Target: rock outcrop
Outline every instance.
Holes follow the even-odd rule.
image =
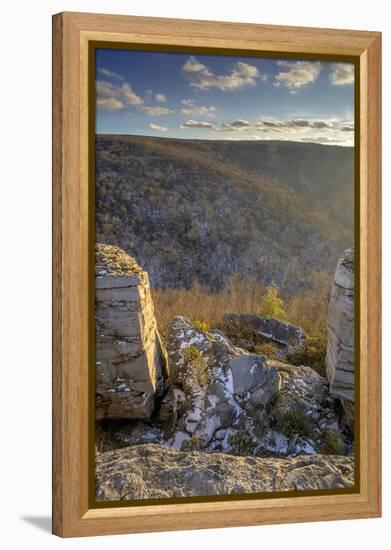
[[[165,422],[168,444],[178,449],[190,448],[230,451],[234,445],[234,439],[246,438],[249,444],[254,443],[266,427],[268,408],[277,395],[280,385],[280,377],[276,368],[269,366],[263,356],[246,354],[243,350],[234,347],[224,335],[218,331],[211,333],[198,330],[184,317],[173,318],[167,340],[167,349],[169,354],[172,389],[166,398],[171,407],[167,415],[164,401],[161,413]]]
[[[354,413],[354,386],[355,370],[354,337],[354,249],[345,250],[343,257],[339,260],[336,270],[330,298],[327,326],[328,330],[328,340],[326,360],[326,368],[327,376],[330,386],[330,391],[332,395],[339,398],[345,410],[349,425],[353,427]]]
[[[99,454],[96,458],[95,483],[97,501],[114,501],[121,500],[237,494],[246,493],[345,488],[353,487],[354,481],[354,458],[344,456],[303,456],[282,459],[253,457],[238,457],[222,453],[183,452],[165,448],[159,445],[150,444],[128,447]]]
[[[354,480],[354,452],[351,432],[346,427],[341,401],[351,428],[354,409],[354,279],[353,252],[348,250],[338,264],[331,294],[328,319],[327,379],[308,366],[289,364],[289,356],[305,346],[305,334],[299,327],[270,318],[249,314],[226,314],[219,330],[201,330],[184,317],[176,317],[172,320],[163,346],[158,332],[147,274],[134,259],[115,246],[96,245],[96,419],[105,421],[96,423],[96,495],[98,500],[118,500],[336,488],[353,486]],[[273,354],[265,354],[272,343]]]
[[[305,335],[302,329],[292,324],[268,317],[262,317],[255,314],[245,313],[240,314],[232,313],[226,313],[223,318],[223,327],[224,331],[228,336],[232,335],[236,344],[251,350],[258,343],[267,342],[271,342],[277,346],[278,352],[277,354],[280,359],[284,359],[291,354],[302,349],[305,343]]]
[[[343,435],[336,410],[336,399],[330,396],[327,380],[308,367],[291,365],[285,362],[266,360],[265,356],[249,353],[236,347],[218,330],[209,332],[198,330],[185,318],[177,317],[172,322],[167,341],[170,366],[170,383],[153,421],[110,426],[109,433],[112,446],[105,444],[106,434],[101,426],[99,449],[104,451],[114,447],[154,443],[184,451],[224,452],[237,455],[282,457],[321,453],[332,454],[348,454],[352,452],[351,441]]]
[[[157,328],[147,273],[143,271],[136,261],[117,247],[97,244],[95,269],[96,279],[95,309],[96,313],[96,418],[125,419],[144,419],[150,417],[155,407],[155,396],[163,393],[166,364],[166,355]]]

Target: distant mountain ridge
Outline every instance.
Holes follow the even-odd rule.
[[[333,217],[346,227],[351,229],[353,222],[353,213],[352,202],[354,194],[354,148],[308,143],[277,141],[214,141],[206,146],[215,152],[221,159],[228,158],[233,163],[249,172],[276,180],[303,193],[316,200],[321,200],[321,207],[328,206]]]
[[[350,148],[291,142],[184,140],[136,136],[98,135],[96,139],[96,237],[98,241],[119,246],[134,256],[148,273],[154,287],[189,287],[195,282],[214,290],[222,289],[232,273],[254,277],[266,283],[273,281],[288,292],[311,286],[311,277],[318,271],[332,271],[341,252],[353,243],[353,222],[354,151]]]

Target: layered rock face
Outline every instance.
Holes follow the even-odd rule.
[[[95,307],[96,317],[96,418],[125,419],[145,419],[150,417],[154,409],[156,396],[164,391],[164,376],[167,360],[157,328],[147,273],[140,268],[136,261],[117,247],[97,244],[95,269],[96,281]]]
[[[331,394],[339,398],[343,405],[350,425],[352,428],[354,416],[354,381],[355,367],[354,342],[354,249],[345,250],[343,257],[339,260],[336,270],[329,305],[327,326],[328,330],[328,342],[326,360],[326,370]]]
[[[353,457],[316,455],[282,459],[253,457],[239,457],[222,453],[182,452],[152,444],[129,447],[104,453],[96,457],[96,496],[98,501],[198,496],[301,490],[308,490],[352,487],[354,483],[354,461]]]

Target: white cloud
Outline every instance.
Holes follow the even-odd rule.
[[[353,145],[353,135],[354,125],[347,119],[343,120],[337,118],[321,119],[301,118],[281,119],[271,118],[253,122],[239,118],[230,122],[199,120],[190,119],[180,125],[180,129],[200,130],[225,134],[224,139],[235,140],[247,139],[262,140],[305,141],[316,143],[330,144],[349,146]],[[189,105],[189,100],[183,100]]]
[[[111,111],[123,109],[124,108],[124,104],[120,101],[115,98],[103,98],[99,99],[99,97],[96,101],[97,108],[101,110],[107,111]]]
[[[134,93],[130,86],[126,83],[122,85],[121,90],[122,95],[126,103],[132,105],[138,105],[143,103],[143,102],[142,98],[141,98]]]
[[[328,144],[353,145],[353,138],[354,124],[349,121],[336,118],[328,119],[263,119],[255,124],[256,130],[267,136],[271,139],[303,141]]]
[[[343,139],[343,134],[354,130],[353,124],[342,122],[337,119],[266,119],[253,123],[244,119],[236,119],[231,122],[212,122],[204,120],[197,120],[189,119],[180,126],[182,128],[198,128],[218,132],[228,132],[232,133],[245,132],[251,129],[255,130],[264,134],[275,134],[277,137],[284,136],[288,139],[292,136],[296,136],[306,134],[312,136],[314,131],[321,132],[325,136],[330,136]]]
[[[332,124],[324,120],[312,120],[308,122],[310,122],[310,126],[311,128],[324,129],[328,129],[332,128]],[[292,121],[292,122],[296,123],[294,122],[298,123],[300,121]]]
[[[104,68],[99,68],[98,67],[97,72],[109,78],[117,79],[123,81],[124,79],[124,77],[117,73]]]
[[[201,106],[195,105],[193,100],[182,100],[182,104],[186,105],[186,107],[182,108],[180,111],[181,114],[189,116],[192,115],[199,115],[214,116],[215,111],[217,110],[215,106]]]
[[[337,63],[333,65],[333,69],[329,76],[329,79],[332,85],[340,86],[352,84],[354,81],[354,65],[346,63]]]
[[[120,86],[105,81],[99,80],[96,83],[96,104],[98,109],[105,110],[117,110],[125,107],[125,105],[139,105],[143,103],[142,99],[134,93],[129,84],[125,83]]]
[[[165,107],[155,106],[144,106],[139,108],[139,110],[145,113],[150,116],[162,116],[167,115],[173,112],[169,108]]]
[[[249,130],[252,126],[251,123],[245,120],[241,119],[237,119],[230,123],[219,123],[214,126],[214,131],[221,132],[241,132]]]
[[[156,94],[155,97],[155,101],[159,103],[165,103],[167,100],[166,96],[163,94]]]
[[[245,131],[251,128],[251,123],[245,120],[239,119],[232,121],[234,122],[228,123],[219,122],[215,124],[208,121],[197,121],[190,119],[182,124],[180,127],[182,128],[196,128],[205,129],[218,132],[238,132]]]
[[[330,121],[318,119],[291,119],[285,120],[272,119],[268,120],[262,120],[256,123],[256,127],[258,130],[279,132],[280,131],[305,131],[309,129],[328,130],[333,129],[334,125]]]
[[[189,120],[183,123],[182,123],[180,127],[183,128],[198,128],[209,129],[213,128],[213,124],[210,124],[212,123],[205,121],[201,121]]]
[[[256,128],[259,129],[267,129],[267,130],[271,129],[277,131],[282,127],[282,129],[285,125],[283,121],[281,121],[273,119],[274,120],[263,120],[256,123]]]
[[[248,121],[241,119],[237,119],[231,123],[231,127],[239,129],[246,129],[250,127],[251,127],[251,125]]]
[[[151,122],[149,126],[152,130],[160,132],[165,132],[167,131],[167,127],[166,127],[152,123]]]
[[[182,68],[184,72],[189,73],[198,73],[207,70],[206,66],[199,62],[194,56],[190,56],[183,67]]]
[[[207,90],[214,87],[224,91],[229,91],[241,89],[248,86],[254,86],[261,75],[257,67],[248,64],[243,62],[236,62],[230,73],[218,75],[214,73],[205,65],[199,62],[194,56],[190,56],[182,68],[185,78],[190,81],[190,85],[202,90]]]
[[[274,86],[284,86],[288,88],[291,93],[297,93],[298,90],[303,87],[314,82],[318,77],[321,70],[321,66],[320,62],[315,62],[299,61],[295,62],[283,61],[278,61],[277,65],[286,69],[285,71],[281,71],[275,75],[275,79]]]
[[[259,77],[259,72],[257,68],[256,67],[243,62],[238,61],[236,65],[237,65],[237,70],[244,76],[252,78],[256,78]]]
[[[119,88],[108,82],[100,80],[96,81],[96,94],[98,98],[109,98],[114,97],[119,95]]]

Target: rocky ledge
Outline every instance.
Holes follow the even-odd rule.
[[[156,322],[147,273],[138,265],[136,261],[119,248],[112,246],[97,244],[95,272],[96,278],[95,310],[96,328],[96,419],[104,418],[119,419],[132,419],[149,418],[154,410],[156,395],[164,393],[164,381],[167,368],[166,353],[161,341]]]
[[[275,360],[268,360],[262,355],[248,353],[244,350],[235,346],[218,330],[207,332],[195,328],[189,320],[182,317],[175,317],[172,322],[166,342],[170,365],[170,383],[154,419],[148,422],[126,423],[119,425],[98,426],[99,450],[105,451],[134,444],[157,443],[181,451],[225,452],[236,455],[280,457],[321,454],[353,454],[351,438],[345,432],[337,411],[338,400],[329,395],[328,381],[307,366],[295,366]]]
[[[354,418],[354,406],[355,388],[354,384],[355,372],[354,337],[355,330],[354,313],[354,249],[347,249],[338,263],[332,287],[329,305],[327,325],[328,333],[328,342],[326,360],[326,369],[331,395],[340,398],[350,426],[353,430]]]
[[[98,501],[108,501],[217,495],[302,490],[317,490],[333,488],[348,488],[354,485],[354,461],[352,457],[315,455],[281,459],[252,457],[240,457],[221,453],[185,452],[150,444],[129,447],[106,452],[96,456],[96,495]]]
[[[117,247],[96,245],[96,469],[97,499],[104,500],[150,498],[352,487],[354,472],[354,443],[351,428],[351,416],[354,394],[353,328],[354,320],[353,254],[348,251],[338,265],[331,296],[328,321],[327,379],[308,366],[289,364],[290,355],[305,346],[305,334],[299,327],[270,318],[247,314],[227,313],[218,328],[204,331],[185,317],[172,318],[163,346],[158,332],[147,274],[134,259]],[[274,347],[276,352],[266,357],[262,352],[265,345]],[[341,401],[346,413],[342,413]]]

